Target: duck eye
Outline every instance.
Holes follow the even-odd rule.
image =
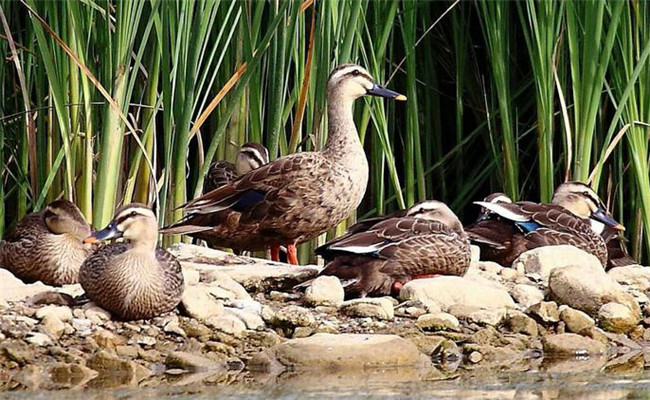
[[[131,216],[133,217],[137,215],[137,212],[133,211],[130,213],[130,217]]]
[[[352,73],[354,76],[358,76],[360,75],[360,71],[358,70],[353,70]]]

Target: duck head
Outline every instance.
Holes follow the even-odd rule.
[[[58,200],[49,204],[45,209],[43,215],[44,221],[49,230],[53,233],[58,234],[69,234],[81,241],[91,234],[91,228],[84,218],[81,212],[75,204],[67,200]]]
[[[243,144],[237,155],[235,163],[235,170],[238,175],[242,175],[250,171],[258,168],[268,163],[269,161],[269,156],[267,148],[260,144],[250,142]]]
[[[117,210],[113,220],[103,229],[86,238],[85,243],[95,243],[100,241],[119,238],[123,238],[132,243],[134,247],[138,247],[155,248],[157,242],[158,230],[156,217],[152,210],[143,204],[136,203],[123,206]]]
[[[495,192],[485,197],[483,201],[484,202],[495,204],[504,203],[512,203],[512,199],[504,193],[500,192]],[[482,206],[481,206],[479,214],[475,222],[479,222],[487,219],[495,213],[493,212]]]
[[[365,95],[369,95],[395,99],[401,101],[406,101],[406,96],[388,89],[376,83],[367,70],[360,66],[353,64],[343,64],[334,69],[329,76],[327,83],[327,88],[328,96],[335,96],[340,101],[353,101]]]
[[[552,204],[560,205],[578,217],[585,220],[589,219],[589,223],[593,230],[599,234],[603,231],[605,225],[620,231],[625,230],[624,226],[611,217],[603,203],[596,193],[590,187],[583,183],[570,181],[564,183],[557,187],[552,200]]]
[[[461,222],[455,214],[445,203],[434,200],[426,200],[413,206],[407,211],[406,216],[409,217],[439,222],[443,224],[456,232],[463,232],[463,228]]]

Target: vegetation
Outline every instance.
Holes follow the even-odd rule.
[[[356,105],[357,123],[371,163],[371,182],[359,216],[385,212],[429,197],[446,201],[467,222],[477,213],[471,202],[494,190],[503,190],[515,198],[548,201],[556,184],[566,179],[589,180],[609,204],[616,217],[625,223],[633,254],[647,258],[650,247],[650,180],[649,176],[650,68],[650,5],[640,1],[461,1],[438,2],[346,0],[241,1],[91,0],[66,1],[0,0],[0,51],[5,62],[0,65],[0,154],[3,164],[0,210],[0,231],[5,231],[26,214],[59,197],[72,198],[95,227],[107,223],[117,205],[134,201],[154,204],[163,225],[181,217],[179,206],[202,191],[202,178],[212,160],[233,159],[239,145],[249,140],[267,144],[271,157],[322,147],[326,138],[325,83],[330,70],[340,63],[353,61],[366,66],[376,79],[410,97],[404,105],[371,98]]]

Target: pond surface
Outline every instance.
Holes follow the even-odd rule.
[[[324,374],[318,371],[298,373],[292,372],[273,377],[263,375],[237,374],[230,372],[207,372],[174,376],[162,375],[159,381],[149,381],[142,386],[98,389],[90,383],[83,388],[69,390],[53,391],[0,393],[0,398],[16,400],[31,399],[99,399],[103,400],[137,398],[204,399],[266,399],[270,398],[289,399],[320,398],[382,398],[441,399],[464,398],[499,399],[650,399],[650,370],[644,370],[644,361],[612,365],[604,360],[594,359],[567,359],[550,362],[545,360],[529,370],[501,372],[496,368],[482,367],[472,370],[459,369],[455,371],[418,371],[406,369],[394,369],[345,372]]]

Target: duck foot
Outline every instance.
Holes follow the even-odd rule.
[[[288,244],[287,247],[287,253],[288,263],[294,265],[299,265],[299,263],[297,255],[297,249],[295,245],[296,244]]]

